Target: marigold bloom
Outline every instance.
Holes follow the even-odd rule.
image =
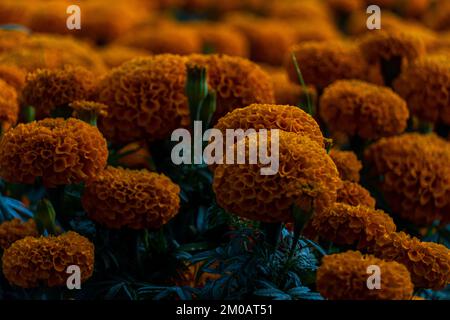
[[[422,288],[428,288],[436,290],[443,289],[446,285],[450,283],[450,250],[443,245],[431,242],[422,242],[418,239],[410,236],[403,232],[395,232],[384,236],[376,242],[373,248],[374,254],[386,260],[392,261],[396,261],[406,266],[410,273],[415,287]]]
[[[364,206],[375,209],[375,199],[371,196],[369,191],[360,185],[354,182],[348,181],[343,181],[343,186],[338,190],[337,197],[337,202],[347,204],[353,206],[357,206],[359,205]]]
[[[440,30],[441,31],[446,30],[450,30],[450,3],[445,0],[439,0],[436,4],[432,10],[429,10],[424,19],[428,26],[436,30]]]
[[[208,84],[217,93],[217,108],[215,114],[215,118],[217,119],[236,108],[244,107],[254,103],[266,103],[270,104],[274,103],[274,95],[272,83],[269,75],[265,72],[257,65],[244,58],[221,55],[191,55],[189,58],[189,63],[206,67],[208,74]]]
[[[224,24],[215,24],[203,22],[194,24],[193,27],[198,33],[199,37],[201,38],[203,50],[204,53],[211,53],[224,54],[232,56],[238,56],[246,58],[249,56],[249,45],[244,35],[237,30]]]
[[[15,66],[11,65],[0,65],[0,79],[4,80],[6,83],[15,88],[17,92],[20,92],[23,87],[25,83],[26,73],[25,71]]]
[[[367,66],[361,54],[358,49],[351,45],[346,43],[335,41],[330,41],[320,42],[312,41],[293,46],[291,50],[295,55],[303,77],[306,84],[315,86],[320,90],[339,79],[364,79]],[[298,77],[294,64],[290,54],[287,61],[287,68],[290,79],[296,83],[300,83]]]
[[[99,119],[99,128],[106,137],[115,142],[132,142],[142,139],[155,140],[167,138],[175,129],[188,126],[190,122],[188,103],[185,93],[186,71],[186,58],[175,55],[166,54],[134,59],[114,69],[101,80],[98,86],[98,101],[105,104],[109,107],[108,116]]]
[[[77,100],[69,104],[70,108],[74,109],[73,110],[72,116],[76,118],[78,118],[84,115],[82,114],[89,113],[94,114],[98,116],[107,116],[108,112],[107,113],[108,107],[104,104],[92,101],[81,100]]]
[[[67,267],[71,265],[77,265],[81,271],[81,281],[83,282],[88,279],[92,275],[94,267],[94,245],[86,238],[74,232],[70,231],[59,236],[39,237],[26,237],[13,243],[9,248],[5,250],[2,258],[3,264],[3,272],[6,278],[11,284],[24,288],[31,288],[43,285],[50,287],[66,285],[66,281],[70,274],[66,273]]]
[[[430,56],[425,56],[415,61],[408,67],[404,70],[394,83],[394,88],[399,95],[405,98],[412,113],[423,120],[435,123],[441,122],[445,124],[450,124],[450,55],[432,55]]]
[[[381,210],[377,210],[364,206],[354,206],[343,203],[335,203],[334,206],[321,213],[314,215],[311,221],[307,232],[309,236],[318,236],[323,239],[330,241],[339,245],[353,245],[360,249],[371,248],[372,245],[377,242],[379,238],[396,231],[396,226],[390,216]]]
[[[301,20],[313,21],[317,23],[319,21],[331,21],[332,17],[330,12],[326,4],[320,1],[310,0],[305,0],[301,1],[273,1],[267,8],[267,14],[272,17],[281,18],[281,19],[290,21]]]
[[[159,174],[145,170],[134,170],[119,168],[109,167],[98,174],[95,179],[87,184],[82,199],[82,204],[91,219],[107,227],[116,229],[126,227],[134,229],[158,229],[165,224],[177,214],[179,209],[180,200],[179,196],[180,188],[167,177],[163,174]]]
[[[292,28],[287,24],[278,20],[260,19],[242,16],[227,21],[229,24],[236,28],[244,34],[250,46],[250,56],[252,61],[266,63],[272,65],[279,66],[283,64],[290,47],[296,43],[295,34]]]
[[[320,115],[330,130],[343,132],[351,136],[358,136],[364,139],[377,139],[381,137],[394,135],[402,132],[406,129],[409,112],[405,101],[390,89],[356,80],[339,80],[334,83],[325,89],[320,100]]]
[[[95,176],[105,167],[108,153],[106,141],[96,127],[91,126],[84,122],[73,118],[66,120],[60,118],[54,119],[49,118],[43,120],[26,124],[20,124],[16,127],[5,132],[0,142],[0,176],[9,182],[18,183],[33,184],[36,177],[42,177],[43,184],[48,187],[77,183],[91,179]]]
[[[4,131],[8,129],[17,122],[19,110],[19,106],[17,100],[17,94],[15,89],[0,78],[0,126]]]
[[[135,58],[144,57],[150,54],[145,50],[128,47],[124,46],[115,45],[111,45],[104,48],[99,52],[102,58],[106,65],[111,68],[117,67],[126,62]]]
[[[294,132],[306,136],[319,145],[324,147],[324,138],[319,126],[312,116],[297,107],[284,105],[256,104],[252,104],[244,108],[240,108],[236,109],[219,119],[215,127],[223,132],[227,129],[241,129],[246,130],[252,128],[256,130],[263,129],[279,129],[288,132]]]
[[[293,204],[306,211],[313,209],[316,212],[321,212],[333,204],[336,199],[336,191],[341,185],[337,170],[334,164],[324,148],[307,137],[291,132],[279,130],[279,170],[273,175],[261,175],[260,169],[268,166],[259,162],[255,164],[233,164],[219,164],[215,169],[213,187],[218,204],[230,212],[245,218],[266,222],[293,222],[292,209]],[[269,147],[271,143],[270,130],[266,139],[260,134],[250,135],[246,140],[245,159],[249,159],[248,154],[250,143],[255,143],[258,138],[260,145],[264,138]],[[239,157],[240,151],[240,147],[237,151]]]
[[[336,149],[332,149],[329,154],[332,159],[336,165],[339,172],[340,177],[342,180],[346,180],[354,182],[359,182],[360,178],[360,174],[359,173],[362,168],[362,163],[358,159],[355,153],[351,151],[344,151]]]
[[[25,32],[17,30],[0,30],[0,54],[5,52],[11,50],[27,41],[29,39],[29,35]]]
[[[160,54],[167,53],[184,55],[196,53],[200,53],[202,50],[202,41],[198,34],[193,28],[174,24],[162,24],[158,26],[152,26],[145,28],[141,28],[118,39],[117,44],[146,50],[154,54]]]
[[[398,214],[404,218],[419,225],[429,224],[438,219],[449,221],[450,199],[450,190],[448,186],[450,179],[450,146],[448,142],[432,134],[428,135],[422,135],[415,133],[408,133],[400,136],[384,138],[371,145],[365,152],[365,156],[368,165],[374,174],[383,178],[379,183],[392,212]]]
[[[348,251],[343,253],[328,255],[323,258],[322,263],[317,272],[317,278],[316,283],[318,291],[326,298],[332,300],[408,300],[412,298],[414,288],[411,281],[411,277],[406,267],[399,263],[395,262],[389,262],[382,260],[370,255],[363,255],[357,251]],[[367,285],[368,274],[367,271],[370,265],[375,265],[379,267],[381,272],[381,288],[374,290],[369,289]]]
[[[36,118],[41,119],[50,115],[53,111],[59,107],[67,106],[71,101],[88,99],[93,95],[96,83],[96,80],[93,74],[85,68],[79,67],[68,66],[63,69],[40,69],[27,75],[26,82],[20,98],[22,105],[28,105],[33,106],[36,110]]]
[[[4,250],[11,246],[11,244],[18,240],[19,240],[28,236],[38,236],[38,233],[36,225],[33,219],[29,219],[28,221],[24,222],[19,219],[15,219],[8,221],[6,221],[0,224],[0,248]]]
[[[335,12],[339,14],[341,13],[344,14],[349,14],[355,11],[362,9],[364,5],[364,0],[326,0],[326,2],[331,9]]]

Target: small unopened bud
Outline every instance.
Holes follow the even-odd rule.
[[[193,64],[187,64],[187,70],[186,93],[188,100],[192,122],[196,120],[200,120],[201,105],[204,99],[207,97],[208,93],[207,72],[206,68]]]

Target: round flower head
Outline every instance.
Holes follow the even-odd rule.
[[[332,41],[318,42],[312,41],[293,46],[291,50],[295,55],[303,77],[306,84],[315,86],[320,90],[339,79],[363,79],[365,76],[366,64],[361,54],[357,48],[349,44],[336,41]],[[289,55],[287,62],[287,68],[290,79],[296,83],[300,83],[298,77],[291,55]]]
[[[354,182],[348,181],[343,181],[343,186],[338,190],[337,197],[337,202],[347,204],[352,206],[356,206],[360,205],[374,209],[375,207],[375,199],[371,196],[369,191],[360,185]]]
[[[157,27],[153,26],[139,29],[133,32],[128,33],[117,41],[118,44],[122,45],[146,50],[154,54],[158,54],[167,53],[185,55],[195,53],[200,53],[202,50],[202,41],[196,31],[189,27],[171,24],[162,24]]]
[[[0,65],[0,79],[5,81],[6,83],[15,88],[17,92],[20,92],[24,86],[25,83],[26,73],[25,71],[15,66],[11,65]]]
[[[229,24],[236,28],[244,34],[250,46],[250,56],[252,61],[260,62],[278,66],[283,64],[290,47],[296,43],[294,30],[287,24],[276,20],[250,18],[248,17],[238,17],[235,19],[230,19]]]
[[[77,100],[69,104],[69,107],[74,110],[73,111],[72,116],[75,118],[80,118],[80,119],[85,115],[89,114],[93,114],[97,116],[103,116],[103,117],[108,115],[108,107],[104,104],[92,101],[81,100]]]
[[[394,84],[395,91],[406,100],[411,111],[411,113],[424,120],[435,123],[442,123],[450,125],[450,55],[433,55],[429,56],[425,56],[417,60],[404,70]]]
[[[215,168],[213,186],[218,204],[230,212],[244,218],[266,222],[293,222],[292,205],[296,204],[301,210],[320,212],[332,205],[336,199],[336,192],[341,184],[336,167],[326,152],[324,148],[307,137],[291,132],[279,131],[279,138],[277,142],[272,135],[274,131],[268,131],[266,137],[260,133],[251,135],[232,146],[237,153],[237,160],[241,156],[245,156],[246,164],[220,164]],[[262,174],[269,165],[262,163],[260,157],[256,164],[249,164],[249,149],[258,142],[259,148],[264,148],[264,141],[271,150],[271,158],[278,158],[278,168],[272,167],[270,174]],[[245,148],[238,147],[240,143],[244,144]],[[278,149],[273,147],[273,145],[278,145]]]
[[[41,68],[55,69],[53,68],[62,68],[68,65],[84,67],[94,73],[98,74],[105,71],[105,66],[99,54],[88,45],[68,36],[38,34],[25,38],[22,43],[17,44],[10,49],[0,54],[0,64],[12,64],[31,72]]]
[[[221,55],[193,55],[189,57],[189,63],[206,67],[208,74],[208,84],[217,93],[217,108],[215,114],[215,118],[217,119],[236,108],[244,107],[254,103],[274,103],[274,95],[272,83],[269,75],[265,72],[257,65],[244,58]]]
[[[94,75],[85,68],[69,66],[63,69],[53,69],[55,70],[46,69],[38,70],[32,73],[28,74],[24,88],[23,88],[20,100],[22,105],[26,105],[33,106],[36,110],[36,118],[41,119],[49,116],[53,111],[59,107],[63,107],[76,100],[82,100],[87,99],[93,94],[96,83]]]
[[[415,133],[409,133],[397,137],[383,138],[369,147],[366,151],[365,156],[368,167],[372,169],[373,174],[383,177],[379,184],[392,211],[405,219],[419,225],[429,224],[438,219],[445,221],[449,221],[450,203],[450,191],[449,187],[450,175],[450,168],[448,164],[450,160],[450,146],[448,142],[434,135],[422,135]]]
[[[343,203],[335,203],[334,206],[323,212],[314,216],[311,221],[307,232],[309,236],[318,236],[322,239],[341,245],[353,245],[360,249],[370,248],[380,238],[385,235],[396,231],[396,226],[390,216],[382,211],[364,206],[354,206]]]
[[[409,236],[403,232],[399,232],[386,235],[377,241],[373,248],[374,254],[386,260],[398,262],[406,266],[410,273],[415,287],[422,288],[428,288],[436,290],[445,288],[450,282],[450,250],[443,245],[431,242],[422,242],[417,238]]]
[[[246,58],[249,56],[249,45],[244,35],[237,30],[224,24],[201,23],[197,23],[193,26],[197,31],[202,41],[203,53],[213,53],[224,54],[232,56],[238,56]]]
[[[391,89],[367,83],[357,80],[339,80],[334,83],[325,89],[320,100],[320,115],[331,131],[336,131],[345,133],[351,136],[358,136],[364,139],[377,139],[381,137],[394,135],[402,132],[406,129],[409,112],[405,101],[392,91]]]
[[[355,153],[351,151],[343,151],[335,149],[332,149],[329,154],[332,159],[336,165],[339,172],[340,177],[342,180],[346,180],[354,182],[359,182],[360,178],[360,174],[359,173],[362,168],[362,163],[358,159]]]
[[[67,279],[70,275],[66,271],[68,266],[77,265],[81,271],[81,281],[83,282],[88,279],[92,275],[94,267],[94,245],[86,238],[74,232],[70,231],[59,236],[39,237],[26,237],[13,243],[9,248],[5,250],[2,258],[3,264],[3,273],[8,282],[14,285],[24,288],[33,288],[42,285],[50,287],[66,285]]]
[[[185,93],[186,71],[186,59],[180,56],[167,54],[142,58],[138,58],[125,63],[119,67],[114,69],[101,80],[98,86],[98,102],[104,103],[109,107],[108,116],[99,119],[99,127],[108,139],[120,143],[133,142],[140,139],[146,139],[152,141],[166,138],[177,128],[188,126],[190,121],[188,103]]]
[[[281,19],[291,21],[299,20],[316,21],[314,22],[323,21],[329,21],[332,19],[331,14],[326,4],[320,1],[310,0],[305,0],[301,1],[273,1],[267,8],[267,14],[272,17],[281,18]]]
[[[4,132],[17,122],[19,110],[19,106],[17,100],[17,94],[15,89],[0,78],[0,126]]]
[[[414,288],[411,281],[411,277],[406,267],[399,263],[395,262],[389,262],[382,260],[370,255],[363,255],[357,251],[348,251],[343,253],[328,255],[323,258],[322,263],[317,272],[316,286],[321,295],[330,300],[407,300],[412,298]],[[367,271],[369,267],[374,265],[380,268],[381,275],[380,280],[381,289],[368,289],[367,282],[369,275]]]
[[[28,33],[22,31],[16,30],[2,30],[4,29],[0,30],[0,54],[9,51],[13,49],[17,46],[21,45],[27,41],[29,37]],[[0,9],[0,13],[1,15],[1,11]]]
[[[106,65],[111,68],[117,67],[126,62],[135,58],[144,57],[150,54],[145,50],[116,45],[109,45],[99,52],[101,56]]]
[[[236,109],[219,119],[215,127],[225,133],[226,129],[241,129],[246,130],[252,128],[256,130],[263,129],[279,129],[288,132],[297,133],[306,136],[319,145],[324,147],[324,138],[319,126],[312,116],[297,107],[285,105],[252,104],[246,107]]]
[[[38,236],[38,232],[35,223],[33,219],[29,219],[28,221],[24,222],[19,219],[15,219],[8,221],[6,221],[0,224],[0,248],[4,250],[11,246],[11,244],[18,240],[19,240],[28,236]]]
[[[421,36],[409,31],[399,30],[401,31],[386,31],[382,30],[368,33],[359,41],[359,46],[369,65],[375,65],[381,74],[386,85],[391,86],[392,82],[399,74],[404,66],[418,57],[426,53],[426,41]]]
[[[133,170],[120,168],[108,167],[107,169],[98,174],[95,179],[87,184],[82,199],[82,204],[91,219],[107,227],[116,229],[126,227],[133,229],[158,229],[164,225],[178,213],[180,201],[179,195],[180,191],[179,185],[174,184],[167,176],[144,170]]]
[[[289,22],[289,26],[294,32],[295,43],[300,43],[310,41],[334,41],[339,39],[340,35],[334,24],[332,22],[324,21],[318,21],[313,23],[307,20],[295,20]],[[320,25],[318,26],[318,22]]]
[[[424,19],[427,25],[435,30],[439,30],[441,31],[446,30],[450,30],[450,3],[445,0],[438,0],[436,4],[432,10],[429,10]]]
[[[16,183],[33,184],[37,177],[41,177],[44,185],[48,187],[77,183],[91,179],[95,176],[105,167],[108,153],[106,141],[96,127],[91,126],[84,122],[73,118],[66,120],[60,118],[54,119],[50,118],[25,124],[20,124],[16,127],[7,131],[3,136],[0,142],[0,176],[9,182]]]

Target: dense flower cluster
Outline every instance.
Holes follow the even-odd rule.
[[[24,222],[19,219],[15,219],[8,221],[6,221],[0,224],[0,248],[4,250],[11,246],[11,244],[18,240],[19,240],[28,236],[38,236],[38,232],[35,223],[33,219],[27,220],[29,221]]]
[[[24,88],[23,88],[20,100],[22,105],[26,105],[33,106],[36,110],[36,115],[37,119],[41,119],[50,115],[52,111],[59,107],[67,106],[71,101],[88,99],[93,95],[96,82],[95,76],[85,68],[69,66],[63,69],[40,69],[32,73],[28,74]]]
[[[2,258],[3,264],[3,272],[6,278],[11,284],[24,288],[31,288],[36,287],[42,284],[49,287],[66,285],[66,281],[70,274],[66,273],[67,266],[76,265],[81,269],[81,282],[85,281],[92,275],[94,268],[94,246],[88,239],[74,232],[70,231],[57,237],[52,236],[36,238],[37,237],[26,237],[13,243],[9,248],[5,250]]]
[[[252,104],[246,107],[236,109],[219,119],[215,127],[223,132],[227,129],[241,129],[245,130],[252,128],[256,130],[261,129],[279,129],[288,132],[298,133],[307,137],[321,146],[324,146],[324,138],[319,126],[312,116],[297,107],[285,105]]]
[[[178,213],[180,201],[179,194],[181,189],[164,175],[146,171],[147,170],[135,170],[109,167],[95,177],[95,179],[87,184],[82,200],[83,207],[92,219],[110,228],[121,228],[126,227],[134,229],[157,229],[164,225]]]
[[[323,89],[335,81],[341,79],[364,79],[367,67],[362,55],[357,48],[349,44],[335,41],[316,42],[312,41],[293,46],[291,50],[295,55],[303,77],[306,84],[315,86],[319,89]],[[287,68],[290,79],[299,84],[298,76],[293,62],[289,54],[287,64]]]
[[[235,27],[244,34],[250,46],[250,56],[253,61],[265,63],[272,65],[282,65],[288,52],[290,47],[296,43],[295,34],[293,30],[286,24],[277,20],[265,20],[251,19],[246,16],[228,20],[228,23]],[[273,45],[275,43],[278,45]]]
[[[166,54],[143,58],[138,58],[130,61],[112,70],[98,85],[98,101],[105,104],[109,107],[108,116],[99,119],[99,127],[103,134],[109,139],[116,142],[132,142],[144,138],[150,140],[156,140],[168,137],[172,131],[178,128],[187,126],[189,122],[189,112],[188,103],[185,92],[186,73],[185,69],[186,58],[180,56]]]
[[[311,235],[315,235],[321,238],[339,245],[353,245],[360,249],[369,248],[381,238],[386,235],[396,231],[396,226],[390,216],[382,211],[373,209],[365,206],[354,206],[343,203],[335,203],[332,207],[325,211],[315,215],[311,221],[307,231]]]
[[[9,182],[31,184],[40,176],[44,185],[48,187],[77,183],[91,179],[101,170],[105,167],[108,153],[106,142],[96,127],[91,126],[82,121],[75,119],[64,120],[60,118],[54,119],[50,118],[26,124],[20,124],[16,127],[7,131],[3,136],[0,142],[0,176]]]
[[[338,190],[337,197],[337,202],[348,204],[354,206],[362,205],[371,208],[375,208],[375,199],[371,196],[369,191],[360,185],[354,182],[348,181],[343,181],[342,187]]]
[[[332,300],[404,300],[412,298],[414,288],[408,271],[402,264],[394,262],[388,262],[369,255],[363,255],[357,251],[348,251],[343,253],[328,255],[323,258],[322,263],[317,272],[317,290],[326,298]],[[370,289],[367,287],[368,269],[370,265],[375,265],[379,267],[381,272],[381,288],[376,290]]]
[[[146,51],[141,49],[132,48],[124,46],[116,45],[110,45],[101,50],[100,54],[105,64],[110,68],[117,67],[129,60],[136,58],[144,57],[150,54]]]
[[[267,222],[293,222],[291,208],[293,204],[306,211],[313,209],[316,212],[320,212],[331,206],[336,199],[336,192],[341,185],[337,170],[331,159],[326,153],[325,149],[307,137],[291,132],[279,131],[279,171],[273,175],[261,175],[260,169],[268,166],[260,163],[256,164],[225,164],[217,165],[214,175],[213,187],[218,204],[230,212],[249,219]],[[249,144],[256,142],[249,139],[264,139],[263,136],[255,134],[246,139],[245,155],[247,160]],[[270,146],[270,134],[268,134],[266,145]]]
[[[18,115],[19,111],[19,106],[17,100],[17,94],[15,89],[0,78],[0,127],[4,130],[8,129],[17,122]]]
[[[224,24],[196,23],[194,27],[201,39],[204,53],[213,53],[224,54],[232,56],[238,56],[246,58],[249,56],[249,45],[246,38],[237,30]]]
[[[346,180],[354,182],[359,182],[360,178],[360,174],[359,173],[362,168],[362,163],[358,159],[355,153],[351,151],[343,151],[336,149],[332,149],[329,154],[332,159],[336,165],[339,172],[340,177],[342,180]]]
[[[416,115],[421,119],[435,123],[440,122],[450,125],[450,56],[446,55],[432,55],[426,56],[415,61],[405,70],[404,69],[394,84],[395,89],[407,102],[412,114]]]
[[[450,168],[448,164],[450,160],[450,146],[448,142],[434,135],[422,135],[415,133],[408,133],[400,136],[384,138],[369,147],[366,152],[367,165],[372,169],[373,173],[381,177],[380,185],[386,199],[393,213],[398,214],[404,218],[419,225],[432,223],[436,219],[449,221],[450,199],[450,190],[447,185],[450,180]]]
[[[232,57],[224,55],[193,55],[189,57],[189,62],[193,64],[206,67],[208,72],[208,84],[217,94],[217,108],[215,114],[217,119],[236,108],[244,107],[254,103],[266,103],[270,104],[275,102],[273,88],[271,80],[268,74],[262,70],[259,66],[246,59],[238,57]]]
[[[450,250],[444,246],[440,244],[429,242],[422,242],[418,239],[410,236],[403,232],[395,233],[395,232],[378,239],[373,248],[374,254],[386,260],[392,261],[396,261],[406,266],[411,274],[412,280],[415,286],[420,288],[443,289],[446,285],[450,283]]]
[[[409,112],[405,101],[392,91],[391,89],[367,83],[357,80],[339,80],[334,83],[325,89],[320,101],[320,115],[324,121],[332,131],[337,131],[345,133],[351,136],[358,136],[364,139],[376,139],[381,137],[394,135],[403,132],[406,128]]]
[[[21,92],[20,91],[23,87],[25,83],[26,73],[25,71],[13,65],[0,65],[0,79],[4,80],[6,83],[15,88],[17,92]]]

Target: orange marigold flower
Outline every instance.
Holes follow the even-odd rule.
[[[429,10],[424,19],[424,20],[428,26],[435,30],[443,31],[444,30],[450,30],[450,3],[445,0],[440,0],[436,2],[436,3],[433,9]]]
[[[425,56],[415,61],[403,71],[394,83],[394,88],[407,102],[412,114],[426,121],[436,123],[440,122],[450,125],[450,55],[437,55]]]
[[[117,67],[126,62],[135,58],[144,57],[150,55],[147,51],[140,49],[133,48],[124,46],[115,45],[111,45],[104,48],[99,52],[103,60],[108,67],[112,68]]]
[[[135,31],[125,35],[117,41],[118,44],[141,49],[144,49],[154,54],[160,54],[167,53],[184,55],[196,53],[200,53],[202,50],[202,42],[200,37],[196,31],[192,28],[177,24],[162,24],[160,25],[141,28]]]
[[[362,163],[358,159],[355,153],[351,151],[344,151],[336,149],[332,149],[329,154],[332,159],[336,165],[339,172],[340,177],[342,180],[346,180],[354,182],[359,182],[360,178],[360,174],[359,173],[362,168]]]
[[[193,25],[194,28],[198,33],[201,39],[204,53],[213,53],[224,54],[232,56],[238,56],[246,58],[249,56],[249,45],[244,35],[237,30],[224,24],[216,24],[201,22]]]
[[[28,236],[38,236],[38,232],[35,223],[33,219],[29,219],[28,221],[24,222],[19,219],[14,219],[9,221],[6,221],[0,224],[0,248],[4,249],[4,250],[11,246],[11,244],[18,240],[19,240]]]
[[[79,120],[71,118],[66,120],[60,118],[54,119],[50,118],[25,124],[20,124],[16,127],[7,131],[3,136],[0,142],[0,176],[9,182],[31,184],[40,176],[45,186],[50,187],[82,182],[94,177],[105,167],[108,153],[106,141],[100,133],[97,128]]]
[[[121,143],[131,142],[142,139],[155,140],[163,139],[169,136],[175,129],[188,126],[190,122],[188,103],[185,93],[186,71],[186,58],[175,55],[166,54],[134,59],[114,69],[101,80],[98,86],[98,101],[109,106],[108,116],[99,118],[99,127],[103,134],[110,140]]]
[[[323,258],[322,263],[317,272],[317,281],[316,279],[317,290],[326,298],[332,300],[408,300],[412,298],[414,288],[411,281],[411,277],[406,267],[399,263],[385,261],[370,255],[363,255],[358,251],[348,251],[343,253],[328,255]],[[374,290],[368,288],[367,283],[368,275],[367,270],[370,265],[375,265],[379,267],[381,272],[381,288]]]
[[[296,43],[296,35],[290,25],[281,21],[266,19],[260,19],[244,16],[237,16],[239,17],[230,18],[227,22],[232,26],[236,28],[244,34],[250,46],[250,56],[252,61],[266,63],[272,65],[279,66],[283,64],[290,47]]]
[[[26,73],[25,71],[15,66],[11,65],[0,65],[0,79],[4,80],[6,83],[15,88],[17,92],[20,92],[22,88],[23,88],[25,83]]]
[[[20,45],[26,42],[29,37],[29,35],[25,32],[17,30],[0,30],[0,54],[6,52],[15,48],[15,47]],[[0,8],[0,14],[4,14],[3,13],[1,9],[3,8]]]
[[[412,222],[419,225],[429,224],[438,219],[449,221],[450,203],[450,191],[448,187],[450,179],[450,144],[444,140],[434,135],[422,135],[415,133],[408,133],[400,136],[384,138],[371,145],[366,151],[365,155],[368,165],[374,174],[381,177],[379,184],[393,213],[395,213]]]
[[[315,86],[320,90],[339,79],[364,79],[367,66],[358,48],[346,43],[338,41],[326,41],[322,42],[312,41],[299,44],[292,47],[291,50],[295,55],[303,77],[306,84]],[[290,79],[296,83],[300,83],[298,77],[291,55],[288,55],[287,68]]]
[[[246,130],[252,128],[256,130],[261,129],[279,129],[288,132],[294,132],[306,136],[321,146],[324,146],[324,138],[319,126],[312,116],[297,107],[285,105],[257,104],[252,104],[246,107],[236,109],[219,119],[215,127],[223,132],[227,129],[241,129]]]
[[[98,74],[105,71],[105,66],[100,56],[92,47],[69,36],[40,34],[37,34],[32,36],[28,36],[22,39],[8,50],[0,51],[0,64],[10,64],[15,65],[30,72],[40,68],[46,68],[51,69],[58,68],[62,68],[68,65],[84,67],[94,73]]]
[[[358,10],[362,9],[365,3],[365,0],[326,0],[326,2],[331,9],[335,12],[339,14],[341,13],[344,14],[348,14]]]
[[[375,203],[376,205],[375,199],[371,196],[369,191],[360,185],[354,182],[348,181],[343,181],[343,186],[338,190],[337,197],[337,202],[344,203],[352,206],[356,206],[360,205],[375,209]]]
[[[310,0],[305,0],[301,1],[273,1],[267,6],[267,15],[289,21],[294,20],[300,20],[315,21],[316,23],[319,21],[331,21],[332,19],[331,14],[326,4],[320,1]]]
[[[3,264],[3,272],[6,278],[11,284],[24,288],[31,288],[43,285],[50,287],[66,285],[67,278],[71,275],[66,272],[67,267],[71,265],[77,265],[81,271],[81,281],[83,282],[88,279],[92,275],[94,267],[94,245],[86,238],[74,232],[70,231],[59,236],[40,237],[38,238],[29,236],[15,242],[7,249],[5,250],[2,258]]]
[[[261,175],[260,169],[268,166],[260,163],[254,164],[219,164],[215,169],[213,187],[218,204],[230,212],[245,218],[266,222],[294,222],[291,210],[293,204],[306,211],[313,209],[316,212],[320,212],[331,206],[336,201],[336,191],[341,185],[337,170],[334,164],[323,147],[305,136],[296,133],[279,130],[279,146],[278,150],[279,170],[274,175]],[[244,151],[245,159],[249,159],[248,154],[250,143],[256,143],[258,138],[260,143],[264,139],[269,147],[271,143],[270,130],[266,138],[259,134],[249,135],[245,140],[245,151],[235,145],[238,156]]]
[[[108,107],[104,104],[92,101],[81,100],[77,100],[69,104],[70,108],[74,109],[73,110],[72,116],[76,118],[78,118],[84,114],[87,113],[91,113],[100,116],[107,116],[108,112],[107,113]]]
[[[383,211],[363,206],[354,206],[343,203],[335,203],[334,206],[319,214],[314,215],[311,221],[307,231],[308,236],[318,236],[323,239],[330,241],[339,245],[354,245],[359,249],[369,248],[381,238],[385,235],[396,231],[396,226],[390,216]]]
[[[381,137],[394,135],[402,132],[406,129],[409,112],[406,104],[404,100],[390,89],[361,81],[357,80],[339,80],[334,83],[325,89],[320,100],[320,115],[330,130],[342,132],[352,136],[356,135],[364,139],[377,139]]]
[[[384,235],[382,239],[378,239],[373,248],[374,254],[385,260],[396,261],[406,266],[410,273],[415,287],[424,288],[428,288],[436,290],[443,289],[446,285],[450,283],[450,250],[444,246],[440,244],[429,242],[422,242],[418,239],[410,236],[403,232],[393,233]]]
[[[19,110],[19,106],[17,100],[17,94],[15,89],[0,78],[0,126],[4,132],[17,122]]]
[[[300,43],[310,41],[322,41],[339,40],[340,36],[339,32],[333,23],[328,21],[316,21],[312,23],[308,20],[294,20],[289,22],[289,27],[293,30],[296,43]]]
[[[20,99],[22,105],[28,105],[33,106],[36,110],[36,115],[37,119],[42,119],[50,115],[52,111],[60,107],[67,106],[71,101],[87,99],[93,95],[96,82],[94,75],[86,69],[81,67],[76,67],[68,66],[63,69],[41,69],[29,74],[28,75]]]
[[[217,108],[215,114],[215,118],[217,119],[236,108],[244,107],[254,103],[274,103],[275,101],[272,83],[269,75],[265,72],[257,65],[244,58],[221,55],[191,55],[189,58],[189,63],[206,67],[208,74],[208,84],[217,94]]]
[[[95,179],[87,184],[82,199],[83,206],[91,219],[110,228],[121,228],[126,227],[134,229],[158,229],[165,224],[178,213],[180,202],[179,194],[181,189],[167,177],[163,174],[159,174],[145,170],[134,170],[119,168],[109,167],[97,175]]]

